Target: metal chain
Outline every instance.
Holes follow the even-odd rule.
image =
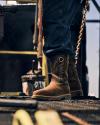
[[[84,8],[82,14],[83,12],[82,20],[79,33],[77,44],[76,48],[75,57],[75,65],[77,65],[79,53],[81,41],[82,40],[83,32],[86,20],[86,15],[88,7],[89,2],[88,4],[89,0],[86,0]]]

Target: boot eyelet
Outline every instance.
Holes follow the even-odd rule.
[[[63,62],[64,60],[64,58],[63,57],[59,57],[59,62]]]

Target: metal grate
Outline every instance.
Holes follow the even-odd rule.
[[[14,112],[19,109],[22,108],[29,112],[31,116],[31,117],[34,121],[34,112],[40,110],[45,110],[52,109],[57,111],[60,115],[60,117],[64,125],[78,125],[80,121],[81,122],[84,123],[81,125],[85,125],[85,123],[87,124],[100,125],[100,100],[74,100],[56,101],[37,101],[33,100],[29,97],[16,97],[16,99],[14,99],[15,97],[12,99],[6,97],[5,99],[4,97],[0,99],[0,125],[11,125],[12,117]]]
[[[60,102],[56,101],[48,101],[50,102],[46,101],[40,101],[38,104],[39,109],[45,109],[49,108],[54,109],[58,111],[73,111],[76,110],[74,111],[78,110],[82,111],[81,110],[83,111],[96,110],[98,111],[100,108],[100,100],[96,101],[98,100],[79,100],[81,101],[77,100],[67,100],[65,101],[58,101]]]

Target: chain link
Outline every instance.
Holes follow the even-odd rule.
[[[77,65],[79,53],[81,41],[82,40],[83,32],[86,20],[86,15],[89,3],[88,4],[89,0],[86,0],[85,5],[83,9],[83,10],[82,14],[83,12],[82,20],[79,33],[77,44],[76,48],[75,57],[75,65]]]

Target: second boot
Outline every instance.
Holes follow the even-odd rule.
[[[76,68],[74,59],[70,58],[69,57],[69,61],[68,74],[68,79],[71,93],[71,97],[73,98],[77,98],[78,97],[83,96],[82,86],[78,76],[77,69]]]

